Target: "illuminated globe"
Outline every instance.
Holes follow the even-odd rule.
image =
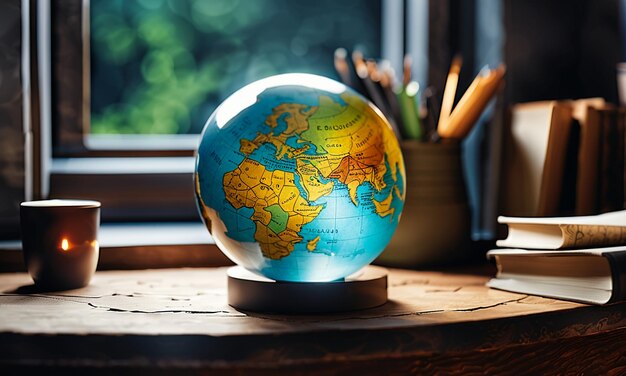
[[[385,248],[397,227],[404,203],[405,189],[405,168],[398,142],[388,122],[372,104],[345,85],[324,77],[307,74],[286,74],[266,78],[244,87],[229,97],[216,109],[205,125],[196,158],[195,186],[198,205],[205,223],[219,248],[233,261],[251,271],[275,280],[288,281],[328,281],[340,279],[356,272],[374,260]]]

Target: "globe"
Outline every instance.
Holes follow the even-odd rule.
[[[399,144],[388,122],[375,106],[350,88],[329,78],[308,74],[284,74],[260,80],[246,86],[231,95],[216,109],[205,124],[196,156],[195,177],[196,198],[203,220],[219,248],[234,262],[253,272],[277,281],[318,282],[338,280],[356,272],[373,261],[388,244],[398,224],[403,207],[405,194],[405,167]]]

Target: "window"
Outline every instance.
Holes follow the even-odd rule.
[[[207,117],[224,98],[239,87],[268,75],[291,71],[304,71],[335,77],[332,56],[337,47],[358,48],[370,56],[402,56],[403,0],[362,0],[299,2],[283,0],[190,0],[186,1],[156,0],[111,1],[107,0],[70,0],[62,2],[39,0],[39,28],[51,28],[50,41],[39,57],[40,65],[50,65],[49,75],[43,68],[41,75],[42,82],[49,80],[48,96],[42,84],[42,115],[47,99],[50,104],[50,120],[53,158],[47,169],[43,162],[42,196],[95,198],[103,202],[103,220],[197,219],[192,187],[193,155],[200,131]],[[386,37],[385,51],[380,50]],[[45,188],[48,175],[49,189]]]
[[[55,156],[154,156],[166,154],[170,156],[189,156],[197,143],[197,137],[132,137],[136,135],[198,134],[210,114],[225,97],[248,82],[273,74],[295,71],[317,73],[336,78],[332,62],[333,51],[338,47],[359,48],[371,56],[380,56],[381,34],[381,0],[300,2],[280,0],[202,1],[171,1],[149,0],[113,1],[102,0],[82,1],[75,0],[52,5],[51,13],[52,41],[52,99],[58,114],[53,120],[55,131],[53,135]]]

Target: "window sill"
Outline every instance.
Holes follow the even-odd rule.
[[[211,267],[232,265],[229,259],[220,252],[203,224],[198,222],[165,222],[163,223],[105,223],[101,225],[99,236],[100,252],[98,270],[129,269],[172,268],[179,267]],[[22,258],[20,241],[0,241],[0,272],[13,272],[25,270]]]
[[[192,174],[194,170],[194,157],[101,157],[95,158],[53,158],[50,174],[63,175],[99,175],[103,174],[107,175],[118,174]]]
[[[164,152],[187,151],[192,153],[197,147],[201,136],[197,134],[185,135],[99,135],[87,135],[84,140],[86,148],[94,152],[103,151],[130,151],[134,152],[141,151],[159,151]]]

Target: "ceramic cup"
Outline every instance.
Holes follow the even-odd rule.
[[[78,200],[42,200],[21,203],[20,211],[21,221],[22,246],[25,263],[28,271],[38,287],[48,290],[61,290],[77,288],[85,286],[89,283],[96,269],[99,254],[98,233],[100,218],[100,203],[96,201]]]
[[[377,263],[393,267],[416,268],[437,265],[452,265],[465,260],[469,256],[470,234],[470,215],[461,161],[461,146],[457,143],[423,143],[415,141],[405,141],[401,143],[406,169],[406,195],[405,204],[398,227],[389,245],[377,260]]]

